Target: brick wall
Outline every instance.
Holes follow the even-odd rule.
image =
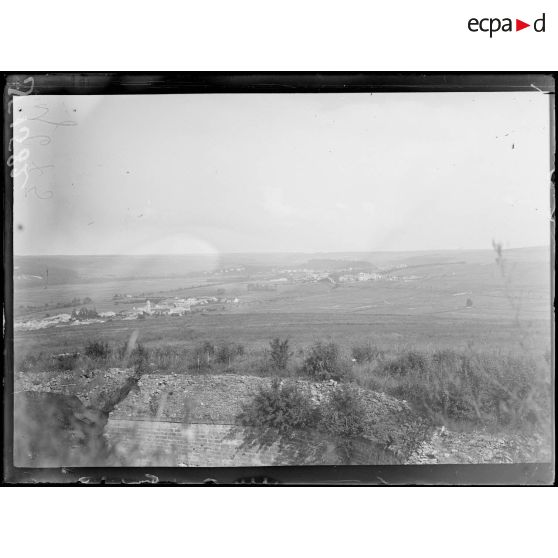
[[[237,424],[242,407],[263,387],[270,386],[270,378],[234,375],[145,374],[133,389],[110,413],[104,434],[119,459],[113,464],[111,457],[109,465],[137,466],[233,466],[280,465],[333,465],[346,463],[343,441],[330,439],[324,433],[301,432],[290,439],[252,427],[244,427]],[[393,455],[379,448],[389,445],[399,455],[406,455],[400,447],[421,434],[421,423],[406,403],[383,394],[360,389],[367,412],[366,439],[351,443],[351,464],[386,464],[395,462]],[[128,381],[131,371],[112,369],[95,371],[76,383],[65,373],[52,375],[42,374],[21,378],[19,389],[77,396],[85,406],[96,407],[97,403],[121,388]],[[309,395],[317,406],[325,400],[335,385],[298,379],[296,384]]]
[[[150,374],[142,377],[138,383],[138,389],[132,392],[111,412],[105,432],[122,466],[260,466],[283,465],[336,465],[346,463],[346,445],[322,432],[300,432],[288,439],[273,432],[265,432],[255,426],[247,427],[237,424],[237,417],[243,405],[251,400],[261,387],[270,385],[270,378],[233,375],[162,375]],[[362,390],[369,417],[369,431],[364,439],[352,443],[350,463],[355,464],[388,464],[396,462],[394,455],[381,449],[402,431],[401,425],[412,422],[412,413],[406,404],[384,395]],[[317,404],[327,396],[334,385],[297,380],[298,387],[307,391]]]
[[[204,467],[301,465],[334,465],[343,464],[343,458],[335,441],[320,433],[310,432],[301,433],[286,440],[272,435],[262,436],[262,432],[257,428],[218,424],[188,424],[177,422],[146,420],[110,419],[105,430],[105,436],[116,454],[119,466],[181,466]],[[352,462],[356,464],[393,463],[393,457],[379,450],[369,443],[359,442]]]

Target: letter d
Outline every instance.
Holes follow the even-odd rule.
[[[545,13],[543,13],[541,18],[538,19],[534,21],[533,27],[536,32],[545,32]],[[541,25],[540,29],[539,27],[539,22]]]

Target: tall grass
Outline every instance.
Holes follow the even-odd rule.
[[[409,402],[418,412],[439,424],[468,426],[505,427],[524,430],[548,426],[551,414],[550,367],[545,355],[535,358],[520,351],[516,353],[478,352],[472,350],[416,350],[411,347],[390,350],[369,345],[352,347],[348,350],[333,343],[320,342],[291,352],[286,344],[282,350],[279,342],[271,343],[270,349],[248,349],[241,345],[205,342],[194,345],[161,345],[151,348],[138,344],[131,350],[125,345],[113,346],[105,342],[91,341],[79,352],[54,355],[43,353],[27,356],[17,364],[19,372],[46,371],[86,371],[111,368],[134,368],[138,373],[237,374],[270,377],[296,377],[319,381],[337,381],[384,393]],[[288,354],[288,360],[278,359],[278,354]],[[274,348],[283,353],[273,353]]]
[[[454,426],[458,424],[509,427],[516,429],[527,429],[548,424],[551,412],[551,396],[550,375],[548,367],[542,358],[538,360],[521,354],[477,353],[470,351],[435,350],[428,352],[410,351],[370,363],[352,366],[350,378],[364,388],[386,393],[409,402],[420,412],[439,424]]]

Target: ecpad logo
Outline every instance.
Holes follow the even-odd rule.
[[[468,29],[472,32],[488,32],[490,39],[495,32],[512,32],[513,30],[512,18],[484,18],[480,19],[472,18],[468,21]],[[535,20],[532,26],[535,32],[545,32],[545,13],[543,13],[541,17]],[[520,31],[528,27],[532,25],[519,19],[515,19],[515,32]]]

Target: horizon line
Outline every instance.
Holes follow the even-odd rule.
[[[13,257],[123,257],[170,256],[209,256],[232,255],[293,255],[334,254],[344,254],[348,253],[359,254],[384,253],[413,253],[436,252],[454,252],[477,251],[492,251],[495,249],[491,247],[489,248],[445,248],[398,250],[346,250],[324,251],[238,251],[216,252],[195,252],[173,253],[145,253],[137,254],[115,253],[93,253],[65,254],[61,253],[55,254],[13,254]],[[533,245],[507,248],[503,248],[504,251],[516,250],[539,249],[551,249],[551,244],[546,245]]]

